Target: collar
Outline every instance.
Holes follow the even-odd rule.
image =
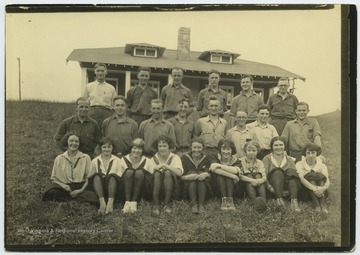
[[[112,119],[116,119],[118,123],[128,123],[129,121],[129,117],[125,116],[125,118],[123,119],[119,119],[115,113],[111,118]]]
[[[307,171],[311,171],[312,170],[317,171],[321,169],[322,164],[321,159],[320,161],[317,157],[316,162],[316,163],[314,167],[312,168],[307,164],[306,159],[305,157],[302,161],[303,162],[303,166]]]
[[[194,161],[192,156],[192,152],[190,152],[184,155],[187,157],[188,157],[191,162],[195,165],[196,165]],[[199,165],[206,157],[203,153],[202,156],[199,161]]]
[[[268,128],[269,127],[269,123],[267,123],[263,126],[260,126],[260,123],[256,120],[257,121],[253,121],[255,122],[254,125],[255,126],[259,126],[261,128]]]
[[[309,119],[310,118],[306,117],[303,123],[309,123]],[[299,123],[300,125],[299,119],[297,118],[293,121]]]
[[[285,98],[290,96],[292,95],[288,92],[287,91]],[[279,92],[279,90],[276,94],[277,96],[282,97],[282,96]]]
[[[73,122],[81,122],[78,116],[76,114],[73,118]],[[90,120],[89,116],[86,116],[86,117],[83,122],[89,122]]]
[[[212,121],[211,120],[209,116],[209,115],[205,117],[204,118],[206,122]],[[219,122],[222,122],[222,118],[218,117]]]
[[[274,154],[272,153],[270,154],[270,158],[273,165],[278,168],[282,168],[287,164],[287,160],[288,160],[286,156],[286,152],[285,151],[284,156],[279,166],[278,164],[275,158],[274,159]]]
[[[239,159],[234,155],[232,155],[229,163],[229,166],[231,166]],[[218,152],[217,157],[218,159],[221,164],[221,154],[219,153]]]
[[[212,91],[214,93],[220,93],[221,91],[222,90],[218,87],[216,91],[213,90],[213,88],[212,90],[208,84],[208,89],[207,87],[208,91]]]
[[[178,121],[179,123],[180,121],[180,117],[177,115],[173,117]],[[189,122],[187,118],[185,118],[185,123]]]
[[[111,155],[109,162],[113,161],[114,160],[119,158],[113,155]],[[103,165],[103,160],[101,156],[101,155],[98,156],[94,159],[100,160]]]
[[[177,86],[173,83],[171,83],[170,86],[176,88],[182,88],[183,86],[182,82],[181,84]]]
[[[76,161],[77,159],[85,157],[86,154],[85,154],[80,151],[79,150],[75,156]],[[65,150],[65,152],[60,155],[70,161],[70,157],[67,150],[66,152]]]
[[[257,95],[257,94],[252,88],[250,96]],[[240,93],[240,94],[246,96],[247,96],[243,91],[242,89]]]
[[[146,157],[142,155],[140,160],[139,165],[146,159]],[[129,162],[133,163],[132,162],[130,158],[130,153],[126,155],[125,158],[126,158],[130,161]]]
[[[161,123],[165,123],[165,120],[163,116],[159,121],[156,121],[152,116],[150,119],[150,122]]]
[[[170,152],[168,158],[166,159],[166,163],[167,163],[169,159],[175,155],[174,153]],[[159,159],[158,151],[154,156],[158,159]]]
[[[245,124],[245,129],[244,130],[240,130],[236,124],[232,129],[235,131],[242,133],[248,132],[249,130],[247,126]]]

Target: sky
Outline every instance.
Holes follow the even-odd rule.
[[[306,81],[296,80],[295,94],[300,100],[310,103],[310,115],[316,115],[340,109],[341,98],[340,93],[341,86],[340,7],[331,10],[271,11],[239,11],[171,12],[162,13],[152,12],[98,13],[72,13],[6,14],[5,40],[6,46],[6,99],[19,99],[19,71],[17,58],[21,58],[21,87],[22,99],[35,99],[70,102],[81,95],[81,70],[78,62],[71,61],[66,64],[66,59],[73,49],[84,48],[122,47],[129,43],[148,43],[162,46],[172,50],[177,48],[177,35],[179,27],[191,27],[191,50],[198,51],[220,49],[241,54],[239,58],[278,66],[306,78]]]

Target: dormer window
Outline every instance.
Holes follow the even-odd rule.
[[[134,47],[134,56],[147,57],[156,58],[157,56],[157,49],[153,49],[141,47]]]
[[[211,54],[211,58],[210,62],[216,63],[220,63],[231,64],[232,62],[232,56],[230,55],[214,54],[215,53]]]

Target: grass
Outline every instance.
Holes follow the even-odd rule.
[[[299,203],[302,211],[299,215],[292,212],[288,205],[285,209],[278,208],[272,199],[268,202],[268,211],[261,214],[257,213],[247,200],[236,200],[236,212],[223,212],[219,210],[220,202],[217,198],[208,202],[204,215],[192,215],[188,202],[174,201],[173,214],[156,216],[151,214],[151,204],[145,202],[141,204],[138,213],[130,215],[122,215],[119,204],[112,215],[104,217],[97,214],[95,207],[73,201],[65,203],[42,202],[41,197],[50,177],[53,161],[58,152],[53,143],[52,137],[60,121],[74,113],[74,105],[65,103],[53,103],[37,101],[6,101],[6,167],[5,171],[6,177],[6,207],[5,244],[9,247],[19,245],[41,245],[84,244],[144,244],[175,243],[179,244],[202,243],[202,247],[209,247],[210,243],[272,243],[293,242],[305,244],[309,242],[330,242],[337,246],[341,245],[340,227],[341,223],[340,197],[341,193],[340,148],[340,112],[316,116],[322,128],[323,154],[327,160],[331,184],[330,190],[331,198],[328,208],[330,213],[326,216],[312,211],[309,203]],[[129,250],[134,249],[138,246],[125,246]],[[101,246],[104,250],[108,246]]]

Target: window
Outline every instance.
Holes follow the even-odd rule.
[[[232,62],[232,56],[230,55],[213,54],[212,55],[211,53],[211,58],[210,62],[217,63],[222,63],[231,64]]]
[[[116,91],[116,94],[118,94],[118,78],[106,78],[106,82],[114,86]]]
[[[258,95],[264,99],[264,89],[262,88],[253,88],[253,89]]]
[[[157,91],[158,97],[160,94],[160,81],[148,81],[148,85],[153,88],[156,93]],[[131,87],[133,87],[137,85],[138,85],[138,80],[131,80]]]
[[[233,98],[234,98],[234,87],[230,86],[219,86],[219,88],[220,88],[226,92],[227,94],[227,107],[231,107],[231,103]]]
[[[141,47],[135,47],[134,50],[134,56],[149,57],[156,58],[157,56],[157,49],[152,49]]]

